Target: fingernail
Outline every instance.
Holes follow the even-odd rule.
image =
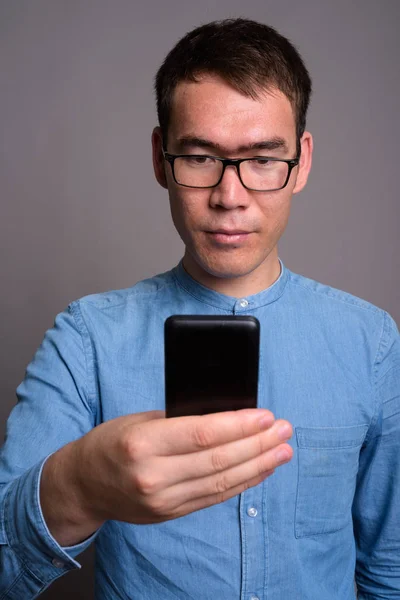
[[[275,456],[277,460],[280,464],[286,462],[290,459],[290,454],[288,450],[283,448],[282,448],[277,451]]]
[[[274,416],[271,414],[266,414],[260,419],[259,424],[259,425],[261,429],[265,429],[270,428],[274,421]]]
[[[281,440],[285,440],[290,438],[292,434],[291,426],[287,423],[284,424],[280,425],[278,429],[278,436]]]

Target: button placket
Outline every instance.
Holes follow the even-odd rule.
[[[263,490],[264,485],[261,484],[248,489],[241,494],[241,516],[240,521],[241,525],[242,545],[242,582],[241,597],[244,600],[251,600],[251,598],[257,598],[264,597],[265,573],[267,566],[266,557],[267,553],[265,533],[264,529],[265,527],[264,517]],[[251,556],[252,560],[245,559]]]

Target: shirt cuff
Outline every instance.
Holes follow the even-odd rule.
[[[91,544],[98,534],[98,530],[86,540],[76,545],[62,548],[51,534],[45,522],[40,503],[40,482],[43,466],[50,455],[11,483],[5,500],[4,513],[4,525],[8,543],[20,560],[42,581],[52,580],[71,570],[82,567],[74,558],[82,552]]]

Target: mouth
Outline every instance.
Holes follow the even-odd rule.
[[[251,234],[251,232],[242,230],[236,230],[218,229],[220,230],[208,231],[205,232],[209,238],[218,244],[236,244],[245,242]]]
[[[248,231],[237,229],[228,229],[220,228],[222,229],[213,230],[208,233],[212,233],[230,235],[238,235],[251,233]]]

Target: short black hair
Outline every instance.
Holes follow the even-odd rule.
[[[178,83],[182,81],[196,81],[204,74],[211,73],[219,76],[240,92],[255,99],[259,97],[260,90],[276,87],[289,99],[294,110],[298,151],[300,150],[300,139],[304,132],[306,123],[306,116],[312,89],[311,78],[300,55],[291,42],[272,27],[255,21],[241,18],[237,18],[211,22],[196,28],[185,35],[169,52],[155,77],[155,86],[158,117],[164,140],[167,138],[173,94]]]

